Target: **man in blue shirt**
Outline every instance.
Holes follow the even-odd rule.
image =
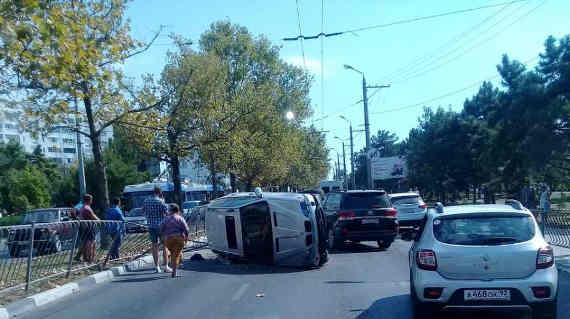
[[[106,230],[111,236],[113,240],[112,244],[106,257],[103,266],[105,266],[109,259],[118,259],[120,255],[119,251],[125,231],[124,218],[123,214],[120,208],[120,199],[115,197],[112,201],[112,207],[108,208],[105,213],[105,220],[114,221],[110,222],[106,225]]]

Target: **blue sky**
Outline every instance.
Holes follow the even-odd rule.
[[[357,73],[343,69],[343,64],[349,64],[364,72],[369,84],[392,84],[378,92],[369,88],[370,125],[372,134],[383,128],[394,132],[403,140],[411,128],[416,127],[423,105],[433,107],[442,106],[460,110],[465,99],[477,91],[479,82],[497,75],[496,66],[504,53],[523,62],[537,57],[547,36],[552,35],[559,37],[570,33],[570,0],[530,0],[525,2],[421,21],[327,38],[324,45],[324,62],[321,61],[320,40],[307,40],[304,44],[306,66],[315,76],[311,97],[315,113],[313,120],[328,116],[314,125],[327,131],[327,143],[331,149],[331,158],[336,159],[336,150],[343,151],[340,142],[333,137],[348,138],[348,125],[338,116],[343,115],[352,121],[354,129],[363,129],[363,108],[361,103],[349,107],[362,98],[361,77]],[[172,32],[197,40],[212,22],[223,19],[246,26],[253,35],[264,34],[274,43],[282,46],[281,56],[284,60],[303,66],[302,54],[299,42],[283,42],[281,38],[296,36],[298,32],[296,0],[278,1],[236,1],[138,0],[131,3],[128,11],[134,37],[146,41],[162,25],[166,26],[163,34],[149,51],[128,61],[124,70],[134,77],[146,72],[159,74],[165,62],[166,51],[174,47],[166,35]],[[374,1],[370,0],[325,0],[325,32],[334,32],[387,23],[394,21],[505,2],[505,0],[439,0],[435,1],[415,0]],[[305,36],[321,32],[321,1],[299,1],[302,29]],[[355,138],[355,151],[363,147],[365,143],[364,133],[356,133]],[[324,63],[324,104],[321,98],[320,63]]]

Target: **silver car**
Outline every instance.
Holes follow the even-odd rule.
[[[419,194],[411,192],[407,193],[395,193],[389,195],[393,207],[398,211],[397,216],[400,229],[403,231],[407,229],[417,227],[424,219],[427,210],[427,206]]]
[[[558,274],[554,262],[553,250],[544,239],[532,214],[518,202],[512,201],[514,205],[479,205],[444,207],[439,203],[436,209],[429,211],[416,236],[409,252],[410,276],[410,294],[413,302],[416,318],[428,318],[439,310],[482,309],[531,310],[533,318],[556,318],[558,283]]]

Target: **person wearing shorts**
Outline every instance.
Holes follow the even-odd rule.
[[[83,197],[84,204],[81,208],[79,212],[80,224],[80,233],[82,245],[83,255],[84,261],[88,263],[93,263],[95,260],[96,238],[97,230],[97,225],[92,221],[98,221],[99,219],[92,210],[91,206],[93,198],[91,194],[85,194]]]
[[[161,226],[161,232],[165,239],[165,244],[168,248],[171,254],[172,277],[177,277],[177,268],[181,261],[183,248],[188,240],[189,230],[187,223],[181,215],[179,206],[175,204],[171,204],[169,209],[170,215],[165,218]]]
[[[161,238],[161,233],[160,228],[163,221],[167,214],[167,206],[161,199],[161,191],[160,187],[156,186],[153,192],[153,196],[146,199],[143,203],[142,210],[144,215],[146,216],[149,229],[149,235],[152,245],[152,251],[154,263],[156,268],[156,272],[160,273],[162,271],[159,265],[158,253],[159,247],[159,242]],[[168,251],[165,245],[163,248],[164,270],[169,273],[172,270],[168,266]]]

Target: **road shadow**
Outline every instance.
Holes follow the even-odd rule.
[[[143,277],[132,278],[120,279],[116,279],[112,281],[115,283],[129,283],[146,282],[164,279],[164,278],[168,278],[171,276],[167,275],[169,276],[163,276]],[[124,276],[122,276],[117,277],[120,278]]]
[[[383,298],[376,301],[367,309],[348,309],[348,312],[354,313],[361,312],[354,318],[359,319],[413,319],[413,307],[409,294],[400,295]],[[530,312],[516,312],[512,311],[508,312],[502,311],[476,311],[470,312],[466,311],[454,312],[442,312],[435,313],[434,318],[443,319],[454,319],[458,318],[465,319],[527,319],[531,319]]]
[[[348,241],[344,244],[342,248],[337,249],[329,250],[329,254],[347,254],[360,253],[381,252],[387,250],[379,248],[375,242],[356,243]]]
[[[187,271],[215,273],[237,275],[261,275],[277,273],[294,273],[298,272],[309,271],[308,269],[300,267],[289,267],[257,264],[244,262],[231,262],[226,260],[215,258],[207,258],[201,261],[195,261],[185,260],[180,267],[180,269]]]

